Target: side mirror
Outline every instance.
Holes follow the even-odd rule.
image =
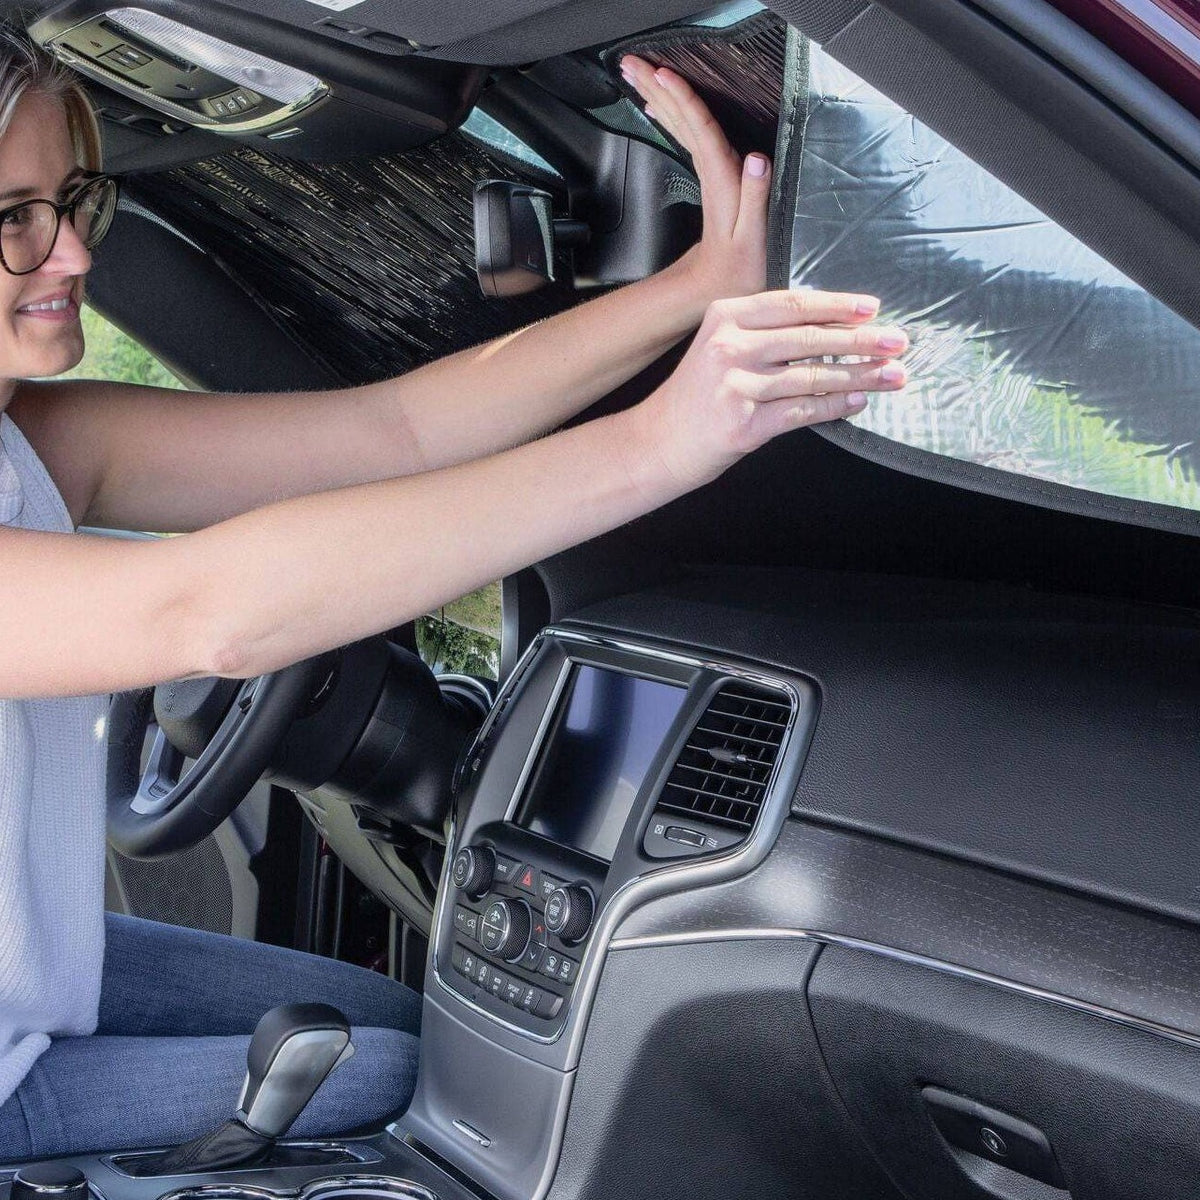
[[[522,184],[499,180],[487,180],[476,184],[473,199],[476,267],[480,285],[485,297],[514,296],[534,291],[554,281],[554,257],[557,246],[581,245],[588,237],[587,227],[578,221],[554,220],[552,208],[553,198],[549,192]]]

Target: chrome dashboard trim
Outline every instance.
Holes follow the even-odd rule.
[[[612,951],[646,949],[729,941],[800,940],[860,951],[1001,989],[1033,999],[1063,1007],[1196,1048],[1200,1048],[1200,1035],[1087,1001],[1000,976],[904,950],[843,935],[813,930],[765,927],[708,931],[701,930],[613,939],[608,948]]]
[[[468,760],[493,727],[498,710],[507,703],[512,689],[549,636],[583,647],[612,649],[757,683],[785,694],[792,708],[757,821],[747,838],[731,851],[697,860],[657,867],[626,882],[598,913],[595,929],[582,962],[562,1027],[554,1035],[539,1034],[504,1020],[462,995],[441,974],[437,966],[442,944],[443,912],[450,891],[449,872],[456,849],[457,824],[451,823],[434,921],[430,960],[436,985],[469,1011],[527,1041],[547,1045],[564,1042],[568,1069],[577,1065],[589,1015],[614,929],[640,904],[673,892],[727,881],[750,871],[765,859],[790,811],[790,795],[778,788],[783,768],[793,766],[791,756],[797,728],[812,726],[818,705],[816,683],[808,682],[804,694],[790,682],[743,661],[713,657],[668,648],[650,639],[644,642],[551,625],[535,637],[497,697],[493,714],[481,729]],[[549,703],[519,779],[523,786],[555,706]],[[555,686],[555,703],[571,664],[566,663]],[[510,814],[521,789],[517,787],[505,810]]]
[[[364,1174],[341,1174],[315,1179],[298,1187],[274,1188],[259,1184],[220,1183],[189,1186],[174,1189],[161,1196],[158,1200],[277,1200],[281,1197],[294,1197],[298,1200],[331,1200],[347,1192],[362,1192],[373,1193],[380,1197],[397,1197],[403,1200],[438,1200],[436,1193],[416,1182],[398,1177]]]

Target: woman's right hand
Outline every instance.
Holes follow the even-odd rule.
[[[790,289],[712,303],[686,355],[670,378],[638,406],[647,451],[657,457],[682,491],[713,480],[742,457],[783,432],[852,415],[865,408],[868,392],[903,388],[906,370],[893,360],[907,349],[908,339],[900,328],[869,323],[880,305],[873,296]],[[827,356],[854,356],[868,361],[848,363],[820,361]]]

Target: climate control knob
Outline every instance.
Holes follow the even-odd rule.
[[[590,890],[580,885],[567,885],[552,892],[547,899],[545,913],[546,928],[567,944],[574,944],[582,941],[590,930],[595,910],[595,903]]]
[[[480,927],[479,940],[485,950],[509,962],[517,962],[524,954],[529,944],[532,922],[531,908],[524,900],[506,899],[492,901],[483,912]]]
[[[473,899],[482,898],[490,889],[495,875],[496,863],[495,852],[488,846],[462,848],[456,855],[452,865],[451,874],[451,882]]]

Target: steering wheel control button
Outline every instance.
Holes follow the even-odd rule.
[[[451,877],[453,884],[471,898],[480,899],[490,890],[493,881],[497,876],[497,856],[490,847],[465,847],[458,852],[452,864]]]
[[[585,886],[569,885],[556,889],[546,901],[545,920],[548,930],[556,935],[566,944],[570,945],[582,941],[590,930],[595,906],[591,893]]]

